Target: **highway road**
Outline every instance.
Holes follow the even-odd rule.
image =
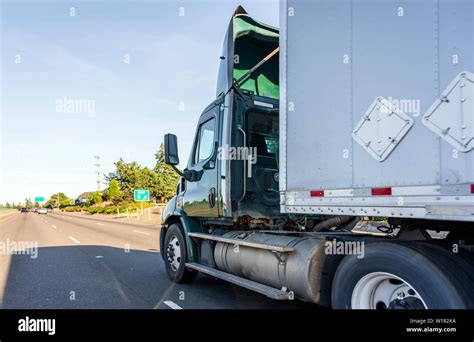
[[[200,275],[192,284],[174,284],[167,277],[164,265],[158,250],[159,228],[143,225],[101,221],[93,219],[67,216],[57,213],[42,215],[31,213],[19,213],[0,219],[0,294],[0,308],[31,309],[223,309],[317,309],[316,305],[295,301],[282,302],[270,300],[263,296],[219,280]],[[11,253],[13,249],[21,247],[30,254]]]

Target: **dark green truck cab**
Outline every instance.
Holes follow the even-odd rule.
[[[298,299],[334,308],[391,309],[474,308],[474,293],[472,253],[465,252],[474,245],[471,223],[404,218],[393,209],[387,209],[387,201],[401,199],[392,195],[392,188],[354,189],[338,188],[326,191],[323,186],[331,177],[340,178],[339,155],[344,164],[351,162],[338,147],[345,133],[351,133],[353,124],[351,120],[344,121],[344,129],[335,126],[333,121],[350,114],[350,110],[337,110],[333,115],[333,108],[339,99],[340,89],[326,93],[314,85],[314,79],[326,83],[336,82],[326,74],[326,65],[330,60],[334,69],[342,68],[344,75],[352,69],[332,57],[335,53],[326,25],[337,31],[346,20],[313,23],[313,17],[329,11],[333,8],[314,2],[296,2],[299,11],[308,22],[304,25],[290,16],[284,0],[281,14],[282,38],[276,28],[255,21],[240,6],[233,14],[225,37],[219,68],[216,97],[203,111],[199,118],[190,155],[183,172],[178,169],[179,162],[177,136],[165,134],[165,160],[181,177],[175,195],[163,210],[160,249],[169,276],[175,283],[191,282],[199,272],[243,287],[277,300]],[[306,100],[298,103],[298,110],[290,111],[286,96],[288,87]],[[321,37],[331,42],[328,46],[311,46],[311,40],[321,32],[326,32]],[[444,241],[437,240],[429,231],[450,231]],[[327,108],[319,106],[329,96],[337,97]],[[304,58],[311,65],[295,64],[295,55]],[[294,66],[290,71],[296,80],[288,84],[287,65]],[[336,2],[330,16],[351,13],[338,10]],[[455,255],[451,250],[454,245],[468,246]],[[335,130],[320,132],[321,122]],[[291,189],[286,188],[289,179],[295,184]],[[381,217],[381,209],[393,217]],[[316,34],[306,34],[309,25]],[[302,78],[308,79],[305,86],[299,84]],[[344,89],[351,89],[353,83],[347,82]],[[328,170],[321,177],[320,169]],[[363,164],[366,174],[370,168]]]

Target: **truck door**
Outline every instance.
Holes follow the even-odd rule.
[[[188,164],[187,170],[193,171],[194,177],[192,181],[186,180],[186,190],[183,199],[183,208],[187,215],[194,217],[217,217],[219,213],[218,204],[218,170],[217,149],[219,145],[219,118],[220,106],[216,104],[201,115],[199,122],[193,146]]]

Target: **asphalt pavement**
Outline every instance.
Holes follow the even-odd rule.
[[[250,291],[200,274],[192,284],[174,284],[168,279],[159,250],[159,227],[81,218],[55,213],[44,215],[33,213],[18,213],[0,219],[0,308],[31,309],[300,309],[317,309],[317,306],[299,301],[275,301]]]

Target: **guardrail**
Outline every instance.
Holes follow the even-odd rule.
[[[116,217],[119,218],[125,218],[127,219],[132,218],[136,218],[136,220],[139,220],[141,216],[142,217],[146,215],[146,216],[151,223],[152,219],[152,215],[151,210],[154,208],[158,208],[158,213],[161,218],[163,212],[164,206],[157,206],[155,207],[149,207],[142,210],[143,209],[137,208],[127,208],[124,213],[123,211],[122,214],[118,208],[117,207],[117,212]]]

